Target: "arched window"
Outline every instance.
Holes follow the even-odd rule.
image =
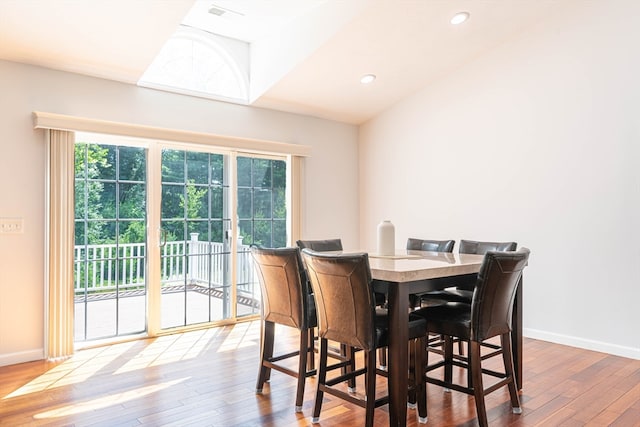
[[[187,26],[181,26],[177,32],[167,42],[140,80],[138,85],[193,95],[225,100],[248,104],[248,45],[240,41],[229,39]]]

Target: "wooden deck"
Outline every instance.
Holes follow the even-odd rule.
[[[76,299],[75,306],[75,319],[84,319],[85,311],[89,313],[87,321],[87,343],[83,345],[84,324],[80,321],[76,321],[74,335],[76,341],[82,346],[89,344],[91,340],[112,338],[116,329],[116,301],[113,293],[103,293],[90,296],[86,303],[81,299]],[[189,308],[187,320],[190,324],[209,322],[209,312],[213,321],[224,319],[222,293],[218,290],[196,286],[191,288],[187,294]],[[128,291],[122,293],[118,308],[118,330],[121,335],[145,333],[146,296],[143,291]],[[182,326],[185,319],[184,308],[185,292],[180,292],[183,288],[177,286],[175,292],[163,290],[161,311],[162,327],[166,328]],[[238,296],[238,317],[247,316],[260,313],[260,302],[256,299],[244,296]]]

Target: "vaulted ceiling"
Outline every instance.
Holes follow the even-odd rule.
[[[315,116],[355,124],[363,123],[412,93],[432,83],[514,37],[575,0],[347,0],[25,0],[0,0],[0,59],[25,63],[135,84],[167,40],[191,11],[202,10],[204,14],[213,6],[229,10],[228,16],[215,17],[215,31],[223,35],[248,41],[256,59],[252,73],[252,105]],[[448,21],[459,11],[470,12],[470,20],[455,27]],[[365,73],[374,73],[378,78],[370,85],[362,85],[359,80]]]

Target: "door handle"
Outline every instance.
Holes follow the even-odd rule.
[[[165,246],[166,246],[167,240],[167,230],[160,228],[159,229],[159,247],[161,248]]]

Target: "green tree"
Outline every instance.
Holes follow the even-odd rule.
[[[190,179],[186,184],[186,196],[181,196],[181,200],[180,204],[181,208],[185,209],[186,217],[190,219],[196,218],[200,218],[200,212],[203,206],[207,207],[204,199],[207,193],[207,188],[202,188],[196,187],[193,180]]]
[[[243,244],[256,244],[271,247],[281,247],[286,245],[286,162],[277,160],[260,159],[245,157],[238,157],[238,212],[240,223],[240,234],[243,238]]]
[[[103,241],[103,231],[106,224],[103,220],[102,197],[105,183],[98,181],[102,171],[111,168],[107,158],[108,150],[96,144],[82,143],[77,143],[75,147],[75,162],[74,166],[76,183],[75,188],[75,215],[76,221],[75,240],[76,244],[99,243]]]
[[[144,149],[135,147],[104,146],[90,143],[80,142],[75,145],[75,163],[76,191],[75,196],[76,244],[92,244],[115,243],[116,239],[124,243],[144,242],[146,237],[145,228],[143,224],[146,217],[146,161]]]

